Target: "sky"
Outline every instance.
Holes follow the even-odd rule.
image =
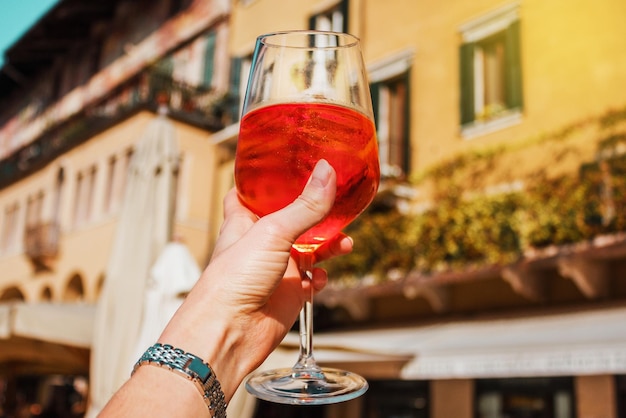
[[[4,62],[4,52],[16,41],[55,4],[60,0],[0,0],[0,67]]]

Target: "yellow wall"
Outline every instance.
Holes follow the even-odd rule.
[[[61,235],[59,256],[52,264],[53,270],[35,273],[24,253],[20,235],[18,246],[0,255],[0,295],[7,287],[16,286],[29,302],[40,300],[42,291],[46,286],[52,289],[52,300],[63,300],[69,282],[76,274],[82,278],[84,289],[83,300],[95,302],[104,274],[115,232],[122,196],[118,196],[117,204],[107,213],[104,200],[108,162],[112,155],[116,155],[120,164],[128,152],[143,135],[148,125],[156,116],[149,112],[142,112],[101,133],[73,149],[34,174],[19,182],[0,190],[0,207],[4,208],[11,202],[19,201],[23,225],[27,198],[39,190],[44,190],[44,202],[43,221],[52,220],[54,185],[59,168],[63,166],[65,177],[60,208]],[[209,251],[209,235],[217,232],[209,230],[209,220],[214,190],[214,147],[208,140],[208,132],[174,121],[182,162],[176,206],[175,234],[185,242],[201,267],[205,264]],[[74,200],[76,196],[76,177],[78,172],[86,170],[95,165],[97,169],[92,215],[88,221],[77,225],[74,220]]]
[[[505,142],[517,138],[525,138],[542,132],[555,130],[563,125],[626,104],[622,90],[626,85],[626,28],[620,20],[626,13],[626,3],[619,0],[602,1],[602,7],[592,0],[563,1],[528,0],[519,2],[521,29],[522,67],[524,104],[522,124],[469,140],[462,139],[459,134],[459,75],[458,50],[460,42],[459,26],[509,2],[488,0],[453,2],[414,2],[407,0],[389,0],[384,2],[368,2],[364,35],[366,60],[379,59],[395,51],[412,46],[416,52],[411,78],[412,100],[411,124],[414,168],[420,169],[441,159],[473,147]]]
[[[230,36],[231,54],[243,56],[253,52],[254,42],[257,36],[262,34],[281,30],[300,29],[308,28],[308,15],[306,11],[312,7],[316,2],[315,0],[288,1],[280,0],[265,0],[263,1],[254,1],[247,5],[238,5],[233,8],[231,16],[231,27]]]
[[[372,64],[409,48],[415,52],[411,74],[411,135],[413,171],[420,171],[437,162],[462,152],[479,147],[487,147],[554,131],[566,125],[626,104],[623,93],[626,83],[626,28],[621,20],[626,14],[626,3],[621,0],[605,0],[600,3],[593,0],[522,0],[518,2],[487,0],[444,2],[418,2],[411,0],[395,0],[375,1],[351,0],[350,4],[349,31],[362,38],[366,62]],[[521,52],[524,108],[521,123],[470,139],[464,139],[460,133],[459,112],[459,46],[461,42],[460,26],[510,3],[518,4],[521,27]],[[275,0],[256,0],[245,6],[235,5],[233,9],[231,51],[241,55],[252,52],[254,38],[260,33],[289,28],[307,28],[310,15],[337,2],[320,0],[287,1]]]

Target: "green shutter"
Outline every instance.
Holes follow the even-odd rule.
[[[404,108],[405,115],[404,120],[404,125],[403,151],[403,155],[402,168],[404,173],[408,175],[410,171],[411,155],[411,143],[410,139],[411,117],[410,109],[411,103],[411,94],[410,71],[407,71],[403,76],[406,88],[406,92]]]
[[[505,65],[506,99],[508,108],[522,108],[523,103],[522,84],[520,42],[520,22],[516,21],[507,28],[505,36],[505,42],[506,60]]]
[[[214,72],[214,60],[216,45],[216,37],[217,37],[215,32],[211,32],[205,37],[206,41],[204,59],[203,85],[210,88],[211,85]]]
[[[474,68],[473,64],[475,44],[473,43],[467,43],[460,46],[460,119],[461,125],[474,121],[475,117],[474,100]]]
[[[379,95],[380,83],[371,83],[370,86],[371,97],[372,103],[375,122],[378,123],[379,113]]]
[[[241,79],[242,59],[238,57],[234,57],[231,59],[230,78],[229,89],[230,107],[229,111],[231,119],[234,122],[238,121],[240,117],[239,113],[240,103],[242,99],[242,95],[246,92],[240,92]]]
[[[349,17],[348,13],[349,9],[349,4],[348,0],[343,0],[339,6],[340,12],[342,13],[343,17],[343,26],[342,30],[347,33],[349,32],[348,28],[349,24],[348,25]]]

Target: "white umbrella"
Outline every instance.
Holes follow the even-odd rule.
[[[136,360],[136,341],[141,332],[145,292],[151,269],[171,237],[175,197],[176,174],[178,170],[179,156],[174,127],[162,111],[149,125],[144,135],[138,142],[129,167],[125,195],[116,234],[106,272],[104,285],[96,313],[90,372],[90,409],[87,416],[92,418],[101,410],[111,396],[128,378],[133,364]]]
[[[185,296],[191,289],[201,274],[200,268],[186,246],[180,242],[173,241],[167,244],[151,269],[144,297],[144,306],[143,321],[140,334],[135,343],[135,354],[134,359],[138,359],[148,347],[155,343],[167,323],[181,304]]]

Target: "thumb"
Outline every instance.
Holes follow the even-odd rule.
[[[336,190],[336,174],[334,168],[324,159],[318,161],[304,189],[298,198],[288,206],[272,214],[268,215],[260,220],[272,224],[278,234],[292,242],[309,229],[321,221],[328,213],[332,207],[334,202]]]

